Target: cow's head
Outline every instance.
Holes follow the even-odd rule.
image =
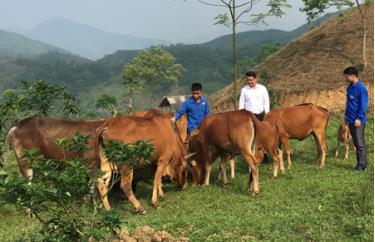
[[[168,165],[166,169],[166,173],[172,182],[173,182],[179,187],[183,189],[187,186],[187,179],[188,167],[186,159],[183,158],[185,157],[179,157],[181,158],[176,158],[172,160],[172,162]]]
[[[187,143],[188,150],[187,161],[190,166],[190,170],[192,175],[193,181],[193,185],[196,185],[201,184],[202,180],[203,168],[203,163],[204,163],[201,156],[202,155],[200,143],[199,139],[198,138],[199,132],[198,128],[191,133],[191,134],[188,140],[188,145]]]

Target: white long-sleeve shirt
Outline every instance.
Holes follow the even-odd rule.
[[[241,93],[239,101],[239,110],[244,109],[245,109],[255,114],[258,114],[263,112],[268,113],[270,109],[269,97],[268,92],[265,86],[262,85],[257,83],[255,87],[256,88],[252,88],[248,85],[244,86],[241,90]]]

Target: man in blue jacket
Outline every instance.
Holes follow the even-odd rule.
[[[202,89],[202,85],[199,83],[193,83],[191,87],[192,95],[186,101],[182,103],[178,110],[175,114],[176,117],[172,118],[173,123],[183,116],[186,112],[188,123],[187,132],[189,137],[192,132],[193,131],[198,128],[200,124],[204,118],[206,116],[210,113],[207,98],[201,95]]]
[[[367,164],[367,152],[365,144],[365,140],[364,136],[366,121],[366,112],[368,105],[368,93],[366,88],[364,84],[358,78],[358,70],[354,67],[347,67],[343,73],[346,80],[349,84],[347,88],[347,101],[346,105],[345,118],[349,125],[350,132],[356,149],[357,164],[354,170],[361,171],[365,171]]]

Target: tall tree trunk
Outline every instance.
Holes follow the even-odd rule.
[[[364,70],[366,70],[367,66],[367,52],[366,54],[367,47],[366,49],[367,41],[367,25],[366,16],[362,16],[362,33],[363,37],[362,42],[362,55],[364,67]]]
[[[131,116],[133,113],[133,94],[130,94],[129,102],[128,107],[128,112]]]
[[[232,7],[232,67],[233,71],[232,75],[233,81],[233,101],[234,107],[237,111],[237,94],[236,96],[237,90],[237,82],[236,84],[237,78],[237,69],[236,50],[236,21],[235,6],[236,8],[235,0],[233,0],[232,3],[233,4]]]

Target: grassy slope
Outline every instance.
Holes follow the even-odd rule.
[[[242,241],[259,240],[298,241],[304,240],[315,241],[347,241],[362,240],[373,241],[374,226],[373,213],[373,183],[374,137],[373,118],[370,119],[366,129],[366,139],[369,156],[369,163],[368,170],[363,173],[357,173],[352,169],[355,163],[355,153],[351,148],[349,160],[338,159],[333,157],[336,141],[336,134],[339,122],[336,118],[331,118],[327,132],[328,154],[325,168],[320,170],[314,162],[315,154],[314,141],[311,137],[302,142],[292,141],[293,153],[292,157],[293,165],[292,169],[274,181],[272,177],[272,164],[265,164],[260,166],[260,183],[261,193],[254,198],[246,191],[247,169],[242,159],[238,158],[236,168],[236,178],[232,181],[227,189],[221,188],[221,182],[216,182],[218,167],[216,162],[213,173],[210,187],[190,187],[184,192],[177,191],[173,185],[166,185],[166,198],[159,200],[162,208],[155,210],[150,206],[151,186],[147,183],[140,183],[138,195],[142,204],[146,206],[148,214],[144,216],[133,215],[133,207],[119,196],[112,196],[112,204],[124,217],[128,222],[128,226],[132,229],[138,226],[148,225],[157,230],[165,230],[175,235],[186,236],[193,241]],[[15,212],[11,209],[1,208],[0,213],[0,241],[12,241],[16,238],[24,237],[27,231],[31,231],[36,228],[36,223],[21,213]]]

